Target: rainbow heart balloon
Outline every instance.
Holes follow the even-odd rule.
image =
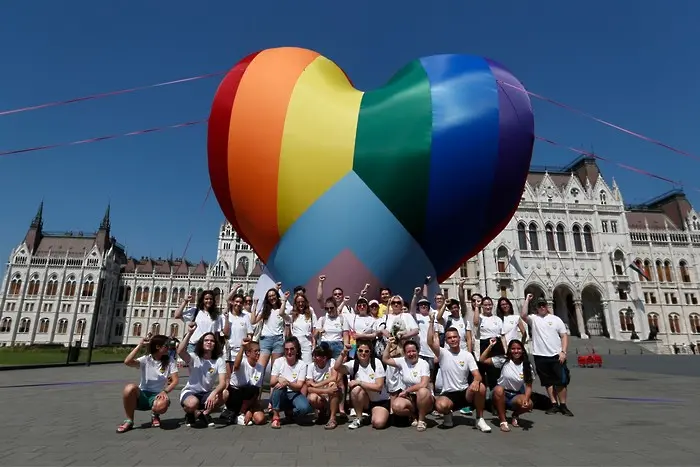
[[[311,50],[287,47],[262,50],[241,60],[224,78],[214,98],[209,124],[208,147],[210,177],[215,195],[226,217],[268,267],[272,275],[286,286],[304,285],[313,292],[320,274],[327,274],[329,287],[341,286],[348,293],[361,290],[365,283],[389,287],[396,292],[409,293],[429,275],[443,281],[494,238],[505,226],[518,206],[530,165],[534,139],[534,120],[530,101],[521,84],[507,69],[488,59],[465,55],[438,55],[414,60],[398,72],[384,87],[366,93],[355,89],[343,71],[332,61]]]

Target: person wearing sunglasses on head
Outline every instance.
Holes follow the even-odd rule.
[[[290,421],[314,413],[313,409],[303,391],[306,382],[307,366],[301,359],[301,349],[298,339],[292,336],[285,339],[283,346],[284,356],[275,361],[272,368],[270,384],[271,390],[270,400],[272,416],[271,428],[276,429],[281,428],[280,412],[284,412],[286,420]]]

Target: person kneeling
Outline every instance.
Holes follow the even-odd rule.
[[[334,369],[335,360],[331,358],[332,354],[332,350],[326,342],[323,342],[312,351],[313,364],[309,366],[307,373],[306,391],[309,402],[317,412],[317,421],[321,422],[327,418],[328,420],[325,426],[327,430],[335,429],[337,425],[336,415],[338,411],[342,391],[338,384],[338,379],[337,374]]]
[[[150,337],[149,333],[131,352],[126,358],[124,362],[127,366],[140,369],[141,376],[139,385],[131,384],[126,385],[123,392],[123,403],[127,419],[117,428],[117,433],[123,433],[132,429],[135,410],[146,411],[151,411],[151,427],[160,427],[160,416],[166,412],[170,404],[169,394],[178,383],[178,373],[177,362],[170,357],[168,344],[169,338],[163,335]],[[135,358],[144,344],[149,345],[149,354]]]
[[[428,386],[430,382],[430,367],[426,361],[419,358],[420,344],[414,341],[408,340],[403,343],[403,357],[391,358],[390,353],[391,345],[386,347],[382,356],[382,361],[389,366],[399,369],[399,375],[405,388],[393,399],[391,407],[395,415],[413,418],[412,426],[416,426],[418,431],[425,431],[427,427],[425,420],[426,415],[432,411],[434,399]],[[396,339],[390,338],[390,344],[394,343]],[[416,413],[418,418],[415,420]]]
[[[192,426],[199,421],[208,426],[215,426],[210,413],[224,402],[223,393],[227,385],[226,377],[227,373],[226,363],[222,355],[222,346],[213,332],[204,333],[195,346],[193,354],[187,351],[190,337],[198,326],[193,322],[188,325],[188,331],[178,347],[178,354],[188,366],[190,375],[187,383],[180,393],[180,402],[186,414],[186,426]]]
[[[385,385],[385,371],[381,361],[374,356],[371,343],[364,341],[357,341],[356,360],[345,362],[351,347],[347,345],[334,365],[334,370],[339,373],[348,376],[350,380],[348,385],[352,405],[357,415],[349,425],[349,429],[356,429],[362,426],[362,412],[370,412],[372,426],[376,429],[382,429],[386,427],[389,419],[390,401]]]
[[[260,347],[258,342],[252,342],[250,338],[243,338],[241,344],[241,348],[236,355],[232,367],[228,389],[224,391],[224,397],[228,411],[226,422],[231,425],[237,423],[246,426],[255,424],[260,426],[266,422],[266,418],[259,401],[259,397],[263,380],[264,369],[258,361],[260,356]]]
[[[307,416],[315,411],[302,391],[306,380],[307,364],[302,361],[301,347],[297,338],[292,336],[285,339],[283,348],[284,354],[283,358],[276,359],[272,367],[270,384],[271,388],[270,402],[272,407],[272,418],[271,427],[275,429],[281,428],[280,412],[285,412],[285,419]]]

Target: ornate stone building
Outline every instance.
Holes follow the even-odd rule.
[[[509,224],[484,250],[464,264],[442,287],[450,295],[456,294],[456,285],[461,276],[467,279],[468,294],[479,292],[494,297],[507,296],[518,308],[526,292],[548,299],[555,313],[564,319],[574,337],[603,336],[618,340],[629,340],[635,333],[644,340],[655,327],[660,342],[667,345],[700,342],[700,290],[698,258],[700,251],[700,219],[681,191],[670,192],[643,205],[625,207],[622,195],[614,180],[608,185],[593,158],[581,158],[565,168],[532,168],[519,207]],[[216,262],[191,263],[183,259],[127,258],[124,248],[110,235],[109,208],[96,234],[44,232],[41,207],[23,240],[11,253],[0,294],[0,344],[63,343],[80,340],[86,345],[91,330],[97,345],[134,344],[147,332],[182,335],[182,321],[172,319],[179,300],[208,288],[225,295],[235,283],[241,283],[251,291],[262,271],[262,264],[226,221],[219,230]],[[99,317],[93,330],[93,317]]]

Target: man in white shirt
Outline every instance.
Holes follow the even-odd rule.
[[[566,365],[568,342],[568,333],[562,320],[557,316],[550,313],[546,299],[540,298],[535,301],[537,314],[529,314],[529,304],[533,298],[532,294],[527,294],[521,312],[521,318],[531,326],[532,340],[532,353],[538,377],[545,388],[553,406],[544,413],[549,414],[560,413],[567,416],[574,416],[566,405],[567,395],[567,388],[570,381],[570,372]]]

